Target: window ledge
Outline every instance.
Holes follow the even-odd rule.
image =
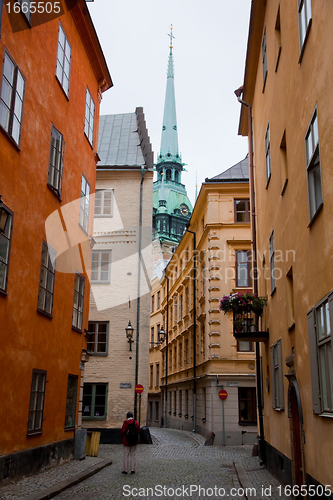
[[[51,184],[47,183],[47,185],[49,189],[59,200],[60,201],[62,201],[61,195]]]
[[[288,178],[286,178],[283,185],[281,192],[281,195],[282,197],[284,193],[288,183]]]
[[[90,141],[88,137],[84,131],[84,134],[92,150],[93,150],[93,145],[94,144],[90,143]]]
[[[9,134],[6,130],[7,129],[3,128],[0,124],[0,130],[4,133],[7,138],[17,150],[18,151],[20,152],[21,150],[19,144],[18,145],[15,141]],[[21,127],[22,129],[22,126]]]
[[[308,228],[310,228],[314,222],[321,210],[323,206],[323,201],[319,206],[314,214],[311,219],[308,225]]]
[[[60,81],[57,76],[56,74],[55,77],[63,93],[67,100],[68,102],[69,100],[69,98],[64,89]]]
[[[27,437],[32,436],[40,435],[44,432],[40,429],[38,430],[32,430],[27,432],[27,436],[29,436]]]
[[[71,426],[73,427],[65,427],[64,430],[65,432],[70,431],[75,431],[76,430],[75,426]]]
[[[299,58],[298,63],[301,64],[303,56],[305,49],[306,44],[308,39],[310,30],[312,25],[312,17],[309,21],[309,22],[306,33],[303,44],[301,48],[300,54]]]
[[[267,180],[266,181],[266,188],[267,190],[270,182],[271,176],[271,172]]]
[[[257,424],[256,420],[255,422],[246,422],[240,421],[237,423],[241,426],[256,426]]]
[[[47,312],[40,309],[37,309],[37,312],[42,315],[50,319],[54,318],[53,317],[52,314],[48,313]]]
[[[107,420],[107,417],[105,416],[97,417],[99,416],[82,416],[82,420],[87,421]]]
[[[319,415],[319,416],[329,418],[333,418],[333,413],[324,412]]]
[[[112,283],[109,281],[95,281],[91,280],[91,284],[98,285],[109,285]]]
[[[83,329],[79,329],[79,328],[73,325],[72,326],[72,330],[73,330],[81,334],[83,333]]]

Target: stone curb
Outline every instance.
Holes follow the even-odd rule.
[[[233,462],[238,478],[239,482],[241,486],[244,490],[244,497],[249,500],[256,500],[261,498],[257,494],[255,495],[251,495],[249,498],[246,494],[246,490],[248,489],[252,489],[250,490],[256,489],[254,485],[251,481],[243,465],[240,460],[239,462],[238,460]]]
[[[71,487],[79,483],[97,473],[106,467],[112,464],[112,460],[106,459],[102,459],[104,460],[88,469],[72,476],[73,477],[68,478],[53,486],[42,491],[28,496],[25,500],[49,500],[60,493],[66,489]]]

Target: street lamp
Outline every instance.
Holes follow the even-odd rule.
[[[155,342],[151,341],[150,344],[155,345],[161,345],[165,339],[166,335],[166,333],[163,328],[163,326],[162,326],[159,331],[158,334],[158,342]]]
[[[126,336],[130,345],[130,347],[129,351],[133,351],[132,350],[131,346],[133,342],[134,344],[133,335],[134,329],[131,324],[130,319],[128,325],[125,329],[126,335]]]

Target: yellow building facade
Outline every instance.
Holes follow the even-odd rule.
[[[157,341],[158,325],[162,325],[167,335],[160,348],[151,343],[150,356],[150,368],[152,375],[152,383],[149,396],[149,405],[152,410],[152,420],[157,419],[153,404],[157,402],[156,377],[156,365],[159,364],[160,376],[160,407],[159,424],[178,429],[193,430],[206,436],[212,431],[215,435],[215,444],[235,445],[255,442],[257,436],[254,344],[246,341],[237,342],[232,334],[233,326],[231,313],[225,315],[218,309],[221,297],[237,291],[251,290],[251,234],[249,212],[248,158],[246,158],[225,172],[203,183],[190,220],[190,224],[168,265],[161,280],[154,279],[152,290],[151,333]],[[222,402],[218,393],[223,389],[227,391],[227,398]]]
[[[332,337],[333,321],[332,218],[333,204],[332,191],[333,129],[330,85],[333,72],[333,11],[330,2],[315,0],[301,0],[293,2],[286,0],[257,0],[252,3],[244,82],[242,104],[239,133],[246,136],[253,128],[253,146],[254,182],[256,201],[259,290],[260,295],[268,295],[268,314],[269,342],[261,344],[264,396],[264,426],[266,464],[287,484],[311,486],[311,496],[320,497],[323,485],[332,485],[333,455],[333,386]],[[250,104],[251,121],[247,112]]]

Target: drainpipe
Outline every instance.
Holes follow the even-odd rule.
[[[252,245],[253,253],[252,257],[253,261],[253,286],[254,294],[258,294],[258,284],[257,261],[256,227],[255,195],[254,194],[254,180],[253,157],[253,131],[252,110],[250,104],[241,99],[244,90],[243,86],[235,91],[235,94],[239,102],[247,107],[248,111],[248,130],[249,152],[249,169],[250,191],[251,220],[252,234]],[[266,463],[265,442],[264,436],[263,413],[263,409],[261,385],[262,374],[260,364],[260,346],[259,342],[256,342],[256,372],[257,386],[258,406],[259,428],[259,447],[262,463]]]
[[[196,233],[186,228],[186,231],[193,235],[193,251],[194,249],[193,258],[193,267],[194,271],[193,282],[193,296],[194,310],[193,333],[193,355],[194,359],[193,366],[193,432],[196,432],[196,278],[197,280],[196,273]]]
[[[167,382],[168,366],[168,340],[169,320],[169,279],[166,275],[165,277],[167,281],[167,301],[166,322],[166,356],[165,360],[166,364],[166,368],[165,389],[165,416],[164,427],[167,428],[167,412],[168,394],[167,390],[168,390]]]
[[[142,176],[140,186],[140,204],[139,227],[139,237],[138,260],[138,287],[137,310],[137,317],[136,340],[136,354],[135,377],[135,387],[138,383],[138,377],[139,355],[139,342],[140,320],[140,305],[141,283],[141,263],[142,257],[141,253],[142,245],[142,213],[143,205],[142,207],[143,193],[143,187],[144,177],[146,170],[144,164],[141,167],[141,174]],[[137,394],[135,391],[134,402],[134,419],[137,420]]]

